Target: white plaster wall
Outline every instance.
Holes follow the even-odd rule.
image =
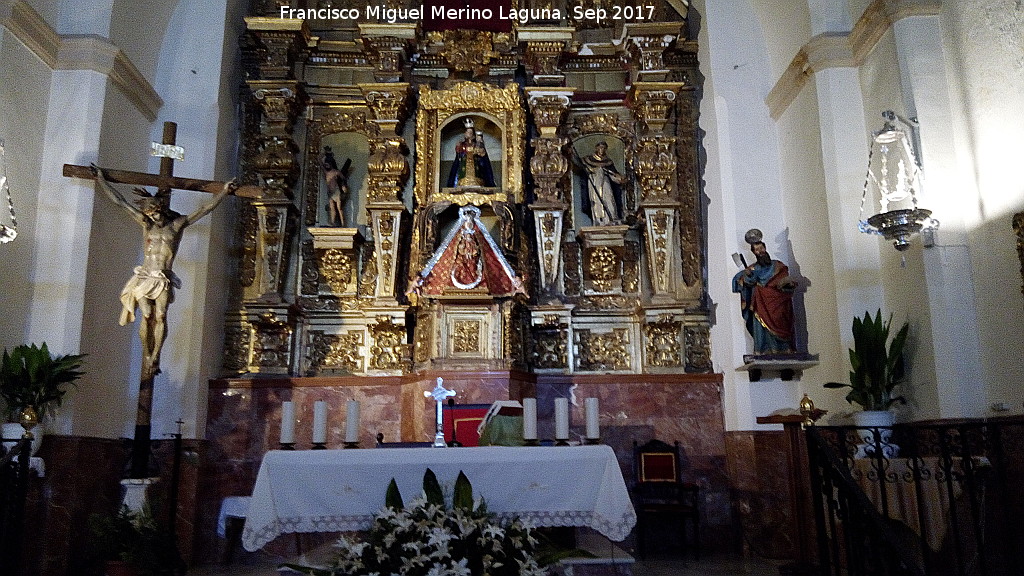
[[[160,141],[163,121],[177,122],[177,143],[186,149],[184,162],[176,162],[175,174],[184,177],[225,180],[234,177],[237,139],[234,111],[237,88],[237,38],[241,31],[242,16],[235,2],[203,0],[181,0],[167,25],[170,31],[160,48],[156,88],[166,102],[149,138]],[[186,437],[202,437],[204,430],[208,380],[217,375],[222,365],[223,319],[232,275],[226,274],[233,231],[234,198],[229,198],[210,214],[189,228],[182,239],[174,269],[184,283],[169,311],[170,330],[162,362],[165,374],[157,377],[161,387],[154,397],[153,438],[177,432],[176,420],[183,420],[182,431]],[[207,194],[181,191],[174,194],[177,211],[189,214],[212,198]],[[159,160],[150,159],[150,171],[159,170]]]
[[[173,26],[169,21],[183,2],[176,0],[165,0],[141,3],[136,0],[114,0],[112,10],[109,35],[112,42],[121,48],[132,62],[150,83],[155,83],[162,46],[161,40],[167,38],[167,31]],[[200,11],[194,15],[197,23],[204,16]],[[196,54],[202,53],[202,46],[195,46]],[[223,3],[214,1],[209,4],[215,6]],[[180,33],[181,29],[176,29],[175,34]]]
[[[995,415],[989,405],[1004,401],[1015,415],[1023,412],[1020,378],[1024,371],[1020,329],[1024,324],[1024,298],[1021,294],[1021,278],[1011,223],[1013,213],[1024,210],[1024,164],[1020,159],[1024,144],[1024,8],[1013,0],[965,0],[943,10],[942,23],[949,59],[950,74],[959,78],[958,84],[951,87],[952,97],[961,105],[965,121],[960,139],[974,152],[958,164],[958,169],[971,179],[977,191],[977,220],[969,223],[966,241],[973,275],[973,292],[976,300],[982,372],[962,382],[965,394],[980,399],[979,415]]]
[[[92,437],[133,437],[139,379],[137,322],[124,326],[117,324],[121,311],[119,295],[133,268],[141,262],[142,244],[141,228],[126,211],[114,204],[97,190],[94,197],[85,291],[87,306],[82,323],[82,352],[89,355],[88,370],[73,398],[73,433]],[[147,167],[149,122],[120,91],[110,87],[104,105],[103,124],[98,137],[98,165],[108,168],[142,171]],[[131,187],[115,185],[132,202]]]
[[[159,163],[149,158],[149,142],[160,138],[164,118],[179,122],[179,143],[186,147],[189,160],[175,168],[177,175],[223,179],[233,176],[237,142],[234,113],[237,84],[237,37],[243,25],[244,2],[189,0],[142,8],[134,2],[82,1],[29,2],[61,34],[92,34],[110,38],[153,84],[167,104],[156,122],[148,121],[132,102],[102,74],[89,70],[51,71],[7,31],[0,27],[0,134],[17,153],[8,153],[16,192],[27,196],[18,202],[20,235],[16,243],[2,247],[0,275],[5,291],[0,301],[0,345],[9,346],[29,341],[47,341],[57,353],[88,353],[86,374],[49,427],[50,432],[102,437],[133,435],[141,355],[136,325],[118,326],[120,289],[141,257],[141,229],[126,213],[95,193],[88,181],[67,179],[60,174],[63,163],[100,165],[127,170],[156,171]],[[205,420],[206,381],[220,370],[222,323],[230,274],[226,274],[233,218],[232,201],[186,231],[175,267],[186,286],[170,309],[173,342],[164,349],[165,373],[156,378],[153,437],[177,431],[174,420],[186,419],[185,434],[202,434],[196,423]],[[176,192],[173,207],[184,214],[193,211],[203,200],[194,193]]]
[[[742,236],[749,228],[760,228],[771,255],[806,273],[800,266],[818,267],[823,253],[813,253],[811,246],[820,245],[824,228],[799,228],[797,224],[813,207],[808,202],[821,202],[822,178],[820,148],[816,140],[817,123],[798,117],[779,123],[771,119],[764,98],[809,34],[809,16],[805,4],[797,2],[778,3],[757,1],[693,4],[703,16],[699,35],[700,59],[705,81],[700,123],[705,135],[708,162],[705,173],[705,192],[708,197],[708,287],[713,306],[712,357],[716,370],[723,373],[726,429],[756,429],[756,418],[786,407],[794,407],[799,400],[800,383],[785,382],[765,376],[760,382],[750,383],[746,372],[735,371],[751,348],[740,314],[739,297],[731,292],[731,278],[737,271],[730,255],[738,251],[752,258]],[[800,112],[816,116],[812,89],[810,98],[802,98]]]
[[[0,139],[5,140],[7,173],[18,222],[18,236],[15,241],[0,246],[0,348],[9,348],[25,343],[27,324],[30,312],[32,295],[33,239],[37,232],[36,220],[37,200],[40,189],[39,160],[43,152],[43,134],[46,121],[46,108],[39,103],[48,100],[51,80],[51,71],[9,31],[0,26]],[[0,209],[7,213],[7,198],[0,199]]]

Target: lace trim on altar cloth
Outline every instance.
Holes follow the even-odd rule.
[[[242,536],[243,548],[253,552],[280,535],[287,533],[336,532],[344,532],[366,530],[372,528],[373,516],[359,515],[336,517],[332,516],[283,518],[278,519],[271,523],[254,530],[246,526]]]
[[[372,526],[373,516],[335,516],[283,518],[254,530],[246,526],[243,532],[242,541],[246,550],[253,551],[258,549],[280,535],[285,533],[340,532],[367,530]],[[630,508],[617,519],[608,518],[594,511],[570,511],[532,512],[523,514],[507,513],[497,513],[498,518],[505,520],[517,518],[538,526],[549,527],[585,526],[593,529],[614,541],[621,541],[626,538],[636,523],[636,513]]]
[[[622,541],[628,536],[636,523],[636,513],[630,508],[617,519],[609,518],[599,513],[592,511],[556,511],[532,512],[523,514],[505,513],[497,513],[498,517],[505,520],[517,517],[538,526],[549,527],[585,526],[593,529],[614,541]]]

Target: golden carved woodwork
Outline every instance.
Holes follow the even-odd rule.
[[[453,334],[450,335],[453,343],[453,352],[458,353],[472,353],[477,354],[481,352],[480,343],[480,322],[475,320],[455,320],[453,323]]]
[[[569,165],[568,159],[563,155],[562,150],[567,141],[563,138],[534,138],[531,143],[534,149],[534,154],[530,161],[531,174],[533,175],[535,186],[534,193],[538,203],[561,203],[563,195],[558,186],[567,172]]]
[[[638,293],[640,290],[640,249],[638,243],[634,242],[626,242],[624,245],[624,253],[622,267],[622,291],[625,293]]]
[[[326,369],[339,370],[347,372],[357,372],[362,371],[363,357],[359,352],[363,343],[363,331],[353,331],[342,334],[325,334],[321,331],[312,331],[309,356],[310,363],[309,372],[314,375]]]
[[[253,202],[257,216],[258,230],[256,237],[256,253],[261,256],[256,262],[253,286],[256,290],[255,294],[246,292],[248,297],[265,299],[269,297],[280,298],[283,287],[283,277],[287,262],[288,215],[290,203],[272,202],[257,200]]]
[[[417,316],[417,321],[414,342],[414,361],[418,364],[427,363],[433,356],[434,316],[428,306],[422,306]]]
[[[559,63],[562,51],[565,49],[565,42],[556,40],[550,41],[530,41],[526,43],[526,48],[525,52],[530,71],[534,77],[541,76],[560,76]],[[537,84],[543,84],[543,81],[537,80]]]
[[[399,238],[398,232],[403,211],[399,209],[380,209],[372,208],[371,212],[376,250],[378,284],[375,294],[378,298],[394,298],[397,255]]]
[[[223,366],[225,371],[233,373],[242,373],[247,370],[249,363],[249,356],[252,331],[250,327],[246,322],[239,326],[230,326],[225,329],[225,338],[223,360]]]
[[[674,321],[671,314],[667,314],[665,318],[660,318],[655,322],[644,324],[646,361],[648,365],[664,368],[677,367],[682,365],[682,361],[680,339],[682,322]]]
[[[700,176],[696,44],[671,41],[681,26],[669,8],[659,5],[656,13],[672,22],[613,24],[618,42],[596,44],[592,55],[575,54],[578,30],[538,21],[507,35],[472,31],[424,32],[413,25],[368,23],[336,30],[329,22],[250,18],[242,47],[247,81],[244,87],[242,181],[263,187],[261,198],[243,201],[239,214],[241,310],[227,315],[224,370],[313,374],[326,371],[399,373],[431,366],[437,359],[455,362],[451,366],[519,367],[558,372],[621,370],[710,371],[710,333],[703,305],[704,242]],[[407,296],[397,273],[415,275],[432,255],[441,234],[449,231],[455,206],[481,206],[496,245],[528,287],[540,289],[539,296],[487,304],[488,313],[468,314],[426,299]],[[628,178],[623,184],[624,232],[616,241],[578,234],[576,174],[567,144],[587,149],[602,136],[613,144],[616,166]],[[350,247],[314,245],[311,231],[323,221],[323,146],[326,136],[358,132],[367,144],[349,136],[328,139],[340,161],[352,157],[356,175],[347,214],[362,228],[361,240]],[[467,116],[479,120],[495,170],[495,187],[447,188],[440,168],[452,151],[446,148]],[[630,85],[628,97],[591,102],[575,95],[607,81]],[[294,294],[295,313],[276,303],[269,321],[258,320],[270,302],[281,302],[286,294]],[[365,7],[354,0],[310,0],[310,6]],[[526,66],[528,87],[510,81],[519,66]],[[254,9],[273,16],[280,1],[270,0]],[[402,318],[415,318],[411,348]],[[517,0],[516,6],[537,8],[549,0]],[[415,112],[415,128],[400,129],[407,113]],[[301,140],[291,135],[296,121],[306,122]],[[653,296],[658,310],[673,309],[672,318],[655,316]],[[287,255],[291,245],[301,250],[297,260]],[[297,242],[290,224],[302,224]],[[285,274],[294,259],[300,273]],[[484,305],[475,299],[456,307]],[[406,189],[412,167],[412,196]],[[295,344],[295,334],[309,335]]]
[[[611,332],[599,333],[584,329],[575,331],[579,353],[577,360],[577,369],[582,371],[605,370],[630,370],[631,349],[627,328],[615,328]]]
[[[263,134],[278,136],[289,136],[298,113],[302,106],[303,100],[298,83],[293,81],[284,83],[275,81],[259,80],[251,80],[247,82],[252,92],[252,96],[262,113],[265,124]]]
[[[637,120],[645,124],[653,134],[661,134],[668,118],[669,113],[675,105],[677,94],[682,87],[681,83],[663,82],[638,82],[633,85],[633,112]]]
[[[541,369],[563,369],[568,367],[567,342],[567,331],[563,329],[543,329],[535,328],[533,335],[533,348],[531,361],[534,367]]]
[[[674,145],[674,138],[662,136],[641,138],[637,144],[636,161],[636,169],[642,202],[672,199],[675,195],[676,163]]]
[[[274,136],[259,138],[249,168],[265,176],[273,174],[290,174],[295,168],[295,156],[298,150],[291,139]],[[274,188],[263,193],[262,197],[273,196],[284,196],[285,194],[278,193]],[[283,189],[287,190],[287,184]]]
[[[613,248],[606,246],[599,246],[586,250],[587,258],[587,263],[585,277],[590,281],[594,291],[599,292],[608,292],[612,290],[614,281],[621,277],[620,257]]]
[[[369,368],[375,370],[402,370],[407,369],[407,347],[404,343],[405,337],[405,326],[395,325],[390,316],[379,316],[375,324],[368,326],[373,342],[370,348],[370,357]]]
[[[398,201],[401,188],[408,173],[408,167],[404,153],[405,141],[400,136],[390,138],[375,138],[370,140],[370,155],[368,163],[368,187],[369,193],[368,200],[371,204],[376,203],[390,203]]]
[[[644,211],[647,224],[647,244],[652,287],[656,293],[668,293],[672,291],[672,268],[673,242],[675,226],[675,210],[664,208],[646,208]]]
[[[594,295],[581,298],[577,301],[576,310],[583,312],[608,311],[621,311],[623,310],[636,312],[640,310],[640,302],[638,298],[621,295]]]
[[[373,36],[364,39],[371,64],[375,68],[374,77],[379,82],[395,82],[401,78],[402,67],[404,63],[405,39],[389,36]]]
[[[429,85],[420,85],[419,108],[416,121],[416,144],[415,193],[418,204],[424,205],[441,199],[441,185],[439,140],[442,128],[451,121],[461,121],[453,117],[473,113],[483,116],[498,125],[502,135],[501,155],[502,171],[500,178],[495,174],[496,186],[501,189],[502,195],[518,203],[523,203],[522,175],[525,117],[518,85],[509,82],[503,89],[476,82],[460,82],[447,90],[432,90]],[[454,198],[442,198],[454,202]]]
[[[686,286],[695,288],[695,293],[699,295],[703,280],[703,233],[702,210],[700,200],[700,180],[698,151],[699,147],[696,132],[690,128],[698,124],[698,110],[695,93],[692,89],[684,89],[681,93],[677,110],[676,123],[677,142],[676,146],[677,166],[677,186],[676,195],[681,201],[679,216],[681,271],[681,279]]]
[[[407,111],[407,103],[409,91],[409,85],[405,83],[387,83],[385,84],[361,84],[360,88],[368,105],[373,113],[375,118],[380,124],[390,127],[390,132],[394,132],[396,126],[404,117]]]
[[[560,210],[539,210],[535,209],[534,213],[537,224],[537,237],[539,246],[538,255],[541,271],[541,285],[545,288],[553,288],[558,278],[558,263],[560,255],[562,222],[564,211]]]
[[[495,50],[492,36],[492,32],[467,29],[443,30],[443,47],[441,55],[451,68],[458,71],[469,71],[482,72],[492,59],[500,54]]]
[[[701,325],[693,325],[685,327],[686,370],[689,372],[699,372],[703,373],[712,371],[710,330],[707,326]]]
[[[658,71],[665,70],[663,55],[665,51],[670,45],[673,39],[666,36],[641,36],[637,37],[630,37],[628,43],[630,53],[633,57],[634,66],[640,71]]]
[[[341,249],[332,248],[321,251],[320,259],[320,275],[333,294],[341,294],[353,291],[352,283],[354,278],[354,263],[350,255]]]
[[[267,369],[278,369],[273,371],[286,370],[290,365],[292,328],[286,320],[279,319],[275,313],[267,312],[260,315],[252,324],[255,332],[254,337],[252,358],[250,364],[250,370],[255,372]]]
[[[243,201],[240,210],[240,229],[242,252],[240,267],[240,285],[244,288],[252,286],[256,277],[256,269],[259,256],[258,234],[259,228],[258,214],[251,202]]]
[[[569,96],[573,93],[566,91],[559,92],[540,90],[534,90],[529,93],[528,103],[534,122],[544,137],[554,137],[566,113],[570,103]]]
[[[567,296],[579,296],[582,292],[582,252],[580,244],[576,242],[568,242],[563,244],[562,251],[563,257],[564,291]]]
[[[572,140],[591,134],[609,134],[628,142],[634,137],[634,131],[632,125],[615,113],[592,113],[577,115],[571,118],[567,131]]]
[[[290,19],[250,17],[245,19],[247,26],[246,41],[250,44],[249,49],[255,57],[242,62],[249,65],[249,76],[265,80],[288,80],[294,77],[293,66],[300,56],[302,50],[308,43],[310,33],[303,20]]]
[[[374,122],[372,117],[363,110],[345,110],[347,111],[332,112],[312,122],[310,126],[311,133],[321,138],[330,134],[345,132],[354,132],[362,134],[369,139],[381,136],[380,127]]]
[[[362,260],[364,264],[362,273],[359,279],[359,284],[357,292],[359,298],[370,298],[374,296],[378,278],[378,273],[376,259],[372,252],[372,245],[365,245],[364,247]]]

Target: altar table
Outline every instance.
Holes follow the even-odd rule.
[[[880,512],[888,511],[888,516],[903,523],[924,539],[932,550],[940,550],[951,521],[951,513],[957,506],[963,490],[962,479],[957,475],[963,472],[963,459],[958,457],[952,458],[949,470],[939,457],[924,457],[915,460],[897,457],[879,461],[872,458],[856,459],[851,474]],[[976,470],[986,469],[991,465],[986,457],[974,457],[972,464]],[[882,498],[882,483],[885,483],[885,499]]]
[[[537,526],[587,526],[615,541],[623,541],[637,521],[614,451],[605,445],[544,447],[403,448],[296,451],[269,451],[264,457],[256,481],[241,540],[245,549],[253,552],[283,533],[308,532],[337,532],[370,529],[374,514],[383,509],[388,482],[394,477],[405,502],[421,495],[424,472],[430,468],[449,496],[459,472],[463,471],[472,484],[474,497],[485,499],[489,511],[504,519],[518,517]]]

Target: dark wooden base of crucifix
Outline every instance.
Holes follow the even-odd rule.
[[[157,475],[158,468],[152,457],[151,442],[151,412],[154,382],[156,369],[151,364],[144,361],[140,386],[137,410],[135,431],[132,446],[128,478],[135,479],[153,477]]]

